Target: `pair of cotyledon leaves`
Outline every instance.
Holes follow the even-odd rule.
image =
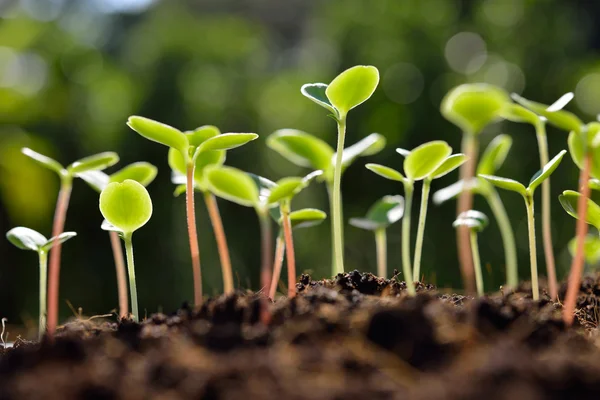
[[[55,237],[48,239],[37,231],[24,227],[15,227],[7,232],[6,237],[12,244],[21,249],[26,250],[30,250],[38,252],[38,253],[47,252],[55,245],[59,243],[63,243],[77,235],[75,232],[64,232]]]
[[[129,165],[114,173],[109,175],[102,171],[87,171],[76,175],[82,179],[91,187],[100,193],[109,183],[118,182],[122,182],[127,179],[130,179],[136,181],[145,186],[148,186],[155,178],[157,174],[157,168],[152,164],[145,162],[137,162]]]
[[[469,210],[459,214],[456,220],[453,222],[453,226],[456,227],[465,226],[472,230],[480,232],[488,225],[488,220],[487,216],[483,213],[479,211],[475,210]]]
[[[119,156],[113,152],[105,152],[90,156],[76,161],[65,168],[57,161],[51,158],[36,152],[28,148],[23,148],[22,153],[30,158],[40,165],[55,172],[60,176],[65,177],[72,177],[88,171],[101,170],[109,167],[115,164],[119,161]]]
[[[352,218],[348,221],[351,225],[362,229],[376,231],[374,230],[384,229],[401,219],[404,213],[404,197],[397,195],[396,196],[388,195],[380,199],[371,206],[364,218]]]

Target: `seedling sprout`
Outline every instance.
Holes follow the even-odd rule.
[[[466,226],[470,232],[470,242],[475,271],[476,284],[477,292],[480,297],[484,295],[484,289],[481,264],[477,238],[477,234],[482,231],[488,224],[488,219],[486,215],[481,212],[474,210],[469,210],[460,214],[453,224],[454,227]]]

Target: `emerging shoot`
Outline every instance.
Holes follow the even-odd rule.
[[[480,297],[484,295],[484,289],[481,264],[477,238],[477,233],[481,232],[488,224],[488,219],[486,215],[481,212],[474,210],[469,210],[460,214],[453,224],[454,227],[466,226],[470,232],[470,242],[475,271],[477,293]]]

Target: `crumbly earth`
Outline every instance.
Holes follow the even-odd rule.
[[[582,281],[576,324],[566,329],[561,319],[561,304],[552,302],[544,293],[540,301],[532,301],[527,283],[512,292],[498,293],[479,299],[441,293],[434,286],[418,284],[417,297],[407,297],[404,283],[354,271],[331,280],[314,281],[304,274],[297,285],[298,295],[292,299],[280,298],[267,305],[270,315],[269,324],[264,324],[264,301],[256,294],[248,292],[210,299],[201,307],[193,310],[185,306],[172,315],[156,314],[140,324],[124,321],[118,323],[77,320],[62,327],[53,343],[19,342],[0,357],[0,400],[19,399],[162,399],[244,400],[259,399],[373,399],[600,399],[600,341],[597,334],[600,275],[587,277]]]

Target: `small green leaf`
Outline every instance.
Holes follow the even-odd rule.
[[[493,185],[503,189],[519,193],[523,196],[527,196],[527,191],[524,185],[514,180],[506,178],[491,175],[479,174],[478,176],[488,181],[493,184]]]
[[[175,197],[179,197],[180,195],[185,193],[187,188],[185,184],[179,184],[181,185],[177,185],[173,193],[174,198]]]
[[[568,131],[580,132],[583,124],[581,120],[574,114],[570,112],[562,110],[556,110],[557,107],[550,108],[550,107],[544,104],[528,100],[514,93],[511,96],[516,102],[539,115],[544,117],[553,125],[561,129]]]
[[[199,145],[196,151],[195,155],[205,152],[217,150],[230,150],[245,145],[245,144],[258,138],[258,135],[254,133],[226,133],[207,139]]]
[[[502,117],[510,121],[520,123],[528,123],[532,125],[537,125],[540,121],[540,117],[533,112],[518,104],[508,104],[505,108],[501,113]]]
[[[48,251],[55,246],[55,245],[59,243],[61,244],[74,237],[78,235],[77,234],[76,232],[64,232],[55,237],[53,237],[47,240],[47,242],[42,246],[42,250],[47,251]]]
[[[99,171],[91,170],[93,171],[86,171],[75,175],[80,178],[86,182],[91,188],[95,190],[99,193],[110,183],[110,178],[105,172]]]
[[[374,231],[378,229],[382,229],[379,225],[378,223],[367,218],[350,218],[348,222],[349,222],[349,224],[355,227],[366,230]]]
[[[588,181],[588,183],[589,187],[593,190],[600,191],[600,180],[593,178]]]
[[[437,179],[444,176],[453,171],[460,166],[466,162],[468,158],[465,154],[460,153],[456,154],[450,156],[446,158],[442,164],[430,175],[429,179]]]
[[[554,172],[561,162],[563,158],[566,153],[566,150],[562,150],[539,171],[533,176],[531,180],[527,189],[532,195],[536,188]]]
[[[439,205],[449,200],[457,197],[461,193],[465,190],[469,190],[476,193],[480,193],[481,189],[480,187],[482,183],[488,183],[479,178],[471,178],[466,185],[464,180],[459,180],[453,184],[441,189],[434,193],[432,199],[434,204]]]
[[[444,162],[452,152],[452,148],[444,141],[432,141],[419,146],[411,151],[404,161],[404,170],[408,179],[415,181],[422,180],[436,171]]]
[[[379,153],[386,146],[386,138],[377,133],[373,133],[358,142],[344,149],[342,156],[342,168],[344,169],[354,162],[355,158],[370,156]]]
[[[382,165],[370,163],[366,164],[366,168],[370,170],[378,175],[387,179],[397,181],[404,182],[406,179],[401,173],[391,168]]]
[[[568,144],[570,155],[574,162],[580,170],[584,167],[586,151],[585,141],[585,137],[575,132],[570,132],[568,139]],[[591,146],[586,148],[592,153],[592,160],[590,174],[593,178],[600,179],[600,148]]]
[[[303,180],[299,177],[288,177],[277,181],[276,186],[272,189],[268,199],[268,203],[276,203],[282,200],[292,198],[296,193],[300,191],[303,185]]]
[[[138,182],[128,179],[121,183],[115,182],[110,183],[100,194],[100,211],[106,220],[124,233],[131,233],[143,226],[147,223],[151,216],[153,211],[153,205],[149,194],[146,188]]]
[[[600,259],[600,238],[594,235],[587,235],[584,240],[584,256],[587,263],[591,265],[597,264]],[[569,241],[568,246],[569,252],[573,258],[576,254],[577,246],[577,236]]]
[[[268,201],[270,194],[272,189],[276,187],[276,183],[264,177],[249,173],[250,178],[253,180],[259,191],[259,201],[260,205],[259,208],[264,208],[270,205]],[[280,207],[273,207],[272,209],[278,210]]]
[[[293,229],[306,228],[315,226],[320,224],[327,217],[326,213],[320,210],[312,208],[306,208],[291,212],[289,216]]]
[[[559,196],[559,200],[565,211],[574,218],[578,220],[578,200],[582,195],[576,191],[566,190]],[[600,207],[595,202],[588,198],[587,201],[586,223],[590,224],[600,230]]]
[[[127,125],[142,136],[148,139],[175,149],[187,156],[189,143],[187,135],[177,129],[170,126],[144,117],[136,116],[131,116],[128,120]]]
[[[470,229],[473,229],[480,233],[488,224],[488,219],[486,215],[481,212],[474,210],[468,210],[458,215],[457,219],[453,223],[453,227],[466,226]]]
[[[346,70],[336,77],[326,88],[326,95],[330,102],[339,113],[341,117],[345,116],[347,112],[369,99],[375,90],[379,82],[379,73],[376,67],[370,66],[356,66]]]
[[[501,134],[493,139],[488,145],[481,158],[477,168],[477,174],[481,174],[490,175],[495,173],[501,167],[505,160],[512,145],[513,140],[509,135]]]
[[[185,160],[181,153],[177,150],[173,148],[169,148],[168,155],[168,164],[172,171],[175,171],[185,176],[187,172],[187,165]]]
[[[253,179],[245,172],[235,168],[229,167],[219,167],[211,166],[206,169],[205,174],[209,190],[215,195],[243,206],[252,207],[259,207],[259,190]]]
[[[23,227],[15,227],[8,231],[6,235],[7,239],[14,245],[20,249],[26,250],[39,251],[44,245],[48,241],[45,237],[36,231],[29,228]]]
[[[119,161],[119,156],[114,152],[104,152],[89,156],[84,158],[76,161],[67,167],[67,170],[73,175],[88,171],[95,170],[102,170],[107,168],[115,164]]]
[[[337,112],[327,97],[326,92],[328,85],[323,83],[313,83],[311,84],[306,84],[301,87],[301,93],[306,97],[337,115]]]
[[[383,197],[371,206],[365,218],[353,218],[349,221],[351,225],[364,229],[373,230],[385,228],[401,219],[404,213],[404,198],[398,195],[394,196],[387,195]]]
[[[188,131],[184,132],[188,139],[189,145],[196,147],[200,146],[203,142],[209,139],[217,136],[221,134],[220,130],[216,126],[208,125],[204,125],[192,131]]]
[[[64,167],[59,163],[53,159],[41,154],[34,151],[25,147],[21,149],[23,154],[29,157],[35,161],[42,166],[51,170],[55,172],[60,175],[64,173]]]
[[[153,165],[147,162],[137,162],[129,165],[114,173],[109,176],[110,182],[124,182],[127,178],[138,182],[144,186],[148,186],[155,178],[157,174],[157,168]]]
[[[273,133],[267,140],[267,146],[274,150],[284,157],[298,166],[311,168],[325,170],[331,166],[334,150],[324,141],[310,134],[294,129],[282,129]]]

